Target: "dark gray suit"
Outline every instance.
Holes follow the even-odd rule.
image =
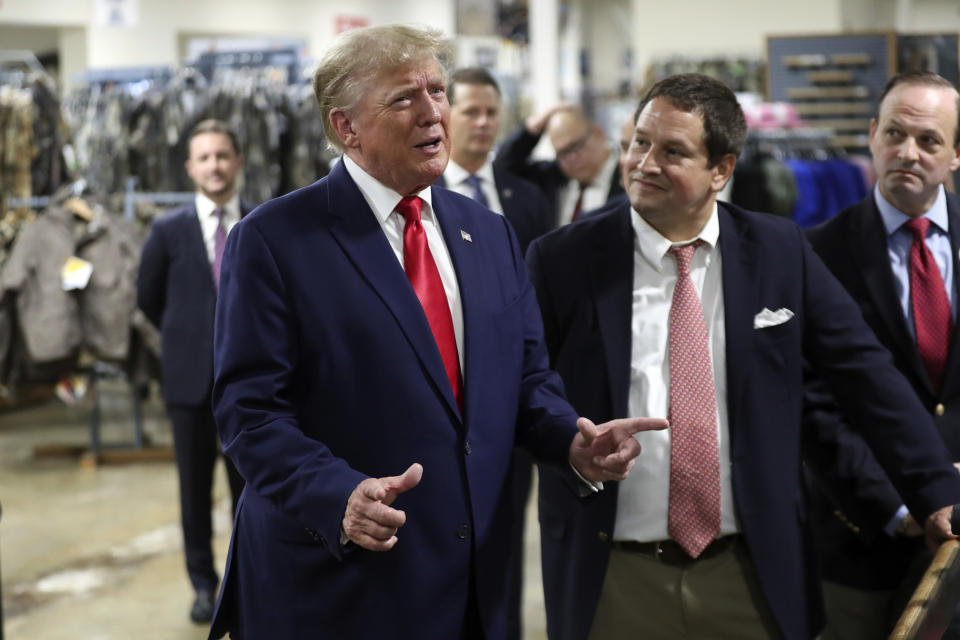
[[[188,574],[196,591],[215,591],[218,579],[214,566],[211,544],[212,528],[212,492],[215,463],[220,451],[210,401],[213,378],[213,325],[217,294],[213,283],[211,267],[195,205],[188,204],[155,220],[143,249],[137,283],[137,304],[154,325],[160,329],[162,338],[162,387],[169,417],[172,424],[179,477],[184,543]],[[230,461],[224,457],[235,508],[244,482]],[[241,203],[241,216],[250,210]]]

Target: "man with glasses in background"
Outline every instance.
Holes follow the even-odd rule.
[[[607,140],[601,127],[586,116],[580,108],[567,104],[560,104],[527,118],[525,124],[504,141],[494,162],[495,168],[506,170],[537,184],[547,199],[553,217],[552,226],[558,227],[578,219],[582,213],[602,206],[610,199],[624,192],[618,172],[618,157]],[[557,154],[555,160],[545,161],[532,160],[530,155],[545,132]]]

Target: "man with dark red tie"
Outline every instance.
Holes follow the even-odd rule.
[[[495,168],[510,172],[539,186],[547,201],[551,217],[550,229],[578,220],[583,213],[598,208],[624,192],[618,169],[618,157],[600,126],[588,118],[580,108],[570,104],[558,104],[532,116],[500,145],[494,163]],[[531,155],[545,132],[557,156],[552,160],[534,160]]]
[[[891,79],[880,99],[877,115],[870,126],[870,147],[878,180],[872,194],[808,234],[815,250],[858,303],[866,319],[882,343],[893,353],[894,361],[937,426],[951,460],[960,461],[960,355],[955,335],[958,285],[957,256],[960,249],[960,200],[942,187],[960,165],[960,133],[957,104],[960,96],[951,83],[932,72],[909,72]],[[821,548],[828,620],[823,639],[887,637],[928,559],[920,538],[921,530],[900,495],[860,439],[850,432],[847,419],[813,378],[808,385],[812,424],[842,437],[844,446],[835,448],[827,458],[809,456],[817,501],[818,544]]]
[[[162,334],[162,389],[172,427],[180,490],[181,514],[187,570],[196,595],[189,615],[195,623],[208,623],[212,618],[218,579],[212,551],[212,494],[215,464],[220,454],[210,401],[213,378],[213,324],[222,257],[228,232],[250,209],[238,199],[236,180],[243,166],[235,133],[224,122],[204,119],[189,133],[186,169],[196,188],[195,201],[155,220],[142,253],[137,285],[138,305]],[[224,457],[234,509],[244,482],[230,461]]]
[[[506,632],[506,589],[511,513],[504,491],[512,449],[518,443],[565,476],[572,492],[602,490],[596,483],[625,477],[640,449],[632,435],[640,430],[665,427],[664,420],[637,418],[596,425],[576,414],[565,399],[558,376],[548,369],[537,305],[515,237],[507,221],[466,197],[429,186],[445,171],[449,153],[449,109],[443,64],[451,55],[450,44],[437,31],[385,25],[342,33],[319,64],[313,81],[328,139],[344,152],[341,161],[319,182],[264,204],[237,225],[228,239],[216,319],[214,411],[224,448],[247,482],[238,510],[227,570],[211,635],[239,638],[479,638],[502,640]]]
[[[625,165],[629,203],[542,236],[531,244],[527,262],[542,310],[546,345],[576,410],[608,419],[629,415],[665,416],[670,429],[637,434],[644,452],[627,478],[583,498],[571,495],[554,468],[541,465],[539,499],[545,599],[550,640],[637,638],[654,640],[780,638],[803,640],[816,637],[823,625],[822,599],[807,517],[800,444],[805,432],[802,376],[807,362],[825,378],[855,427],[892,475],[934,543],[950,538],[950,505],[960,500],[960,479],[939,442],[935,427],[839,282],[832,276],[791,221],[716,201],[733,171],[746,133],[746,121],[734,93],[719,80],[696,74],[680,74],[656,83],[639,103]]]

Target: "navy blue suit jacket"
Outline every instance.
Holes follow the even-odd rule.
[[[802,380],[804,358],[813,363],[834,388],[852,419],[886,467],[899,470],[893,478],[920,518],[960,498],[960,480],[942,451],[932,423],[907,424],[917,410],[915,397],[861,317],[859,309],[812,251],[798,227],[790,221],[718,202],[725,310],[726,376],[734,502],[741,530],[764,596],[786,639],[812,638],[823,624],[821,594],[808,523],[801,468]],[[528,266],[543,312],[545,334],[552,363],[563,379],[571,402],[578,412],[602,420],[627,416],[630,370],[634,238],[628,203],[620,208],[559,229],[533,242],[528,253]],[[540,490],[541,541],[549,634],[552,640],[585,639],[590,629],[608,563],[617,499],[617,484],[583,500],[572,497],[563,478],[542,467]],[[795,316],[784,324],[755,330],[753,317],[764,308],[793,310]]]
[[[548,212],[546,200],[535,184],[502,170],[494,168],[494,180],[504,215],[511,224],[522,252],[525,252],[531,241],[552,229],[552,219]],[[447,187],[443,175],[435,182],[436,186]]]
[[[904,502],[860,437],[852,431],[830,395],[817,381],[810,381],[807,387],[810,420],[817,423],[816,433],[838,445],[807,457],[816,471],[817,486],[832,502],[824,501],[818,538],[824,557],[824,576],[831,580],[857,587],[892,589],[899,585],[915,553],[924,547],[919,540],[892,539],[881,531]],[[909,382],[928,415],[932,415],[951,459],[960,462],[960,347],[955,326],[942,389],[936,392],[930,383],[898,298],[887,250],[887,234],[872,194],[807,234],[818,255],[856,301],[879,340],[892,352],[895,365]],[[957,250],[960,245],[960,198],[948,193],[947,204],[955,286],[960,300],[960,265],[957,261]]]
[[[233,229],[228,240],[216,318],[214,410],[223,447],[247,482],[236,519],[226,575],[212,631],[215,638],[229,629],[235,638],[458,638],[471,578],[488,639],[505,635],[506,548],[509,534],[509,503],[501,496],[514,443],[526,446],[539,460],[565,467],[577,417],[564,397],[559,376],[549,370],[538,307],[517,243],[506,220],[458,194],[434,187],[433,205],[459,281],[464,321],[464,412],[461,416],[423,310],[379,224],[341,162],[325,179],[262,205]],[[393,506],[407,513],[393,550],[377,553],[338,543],[347,497],[364,478],[400,475],[414,461],[425,467],[420,485],[397,497]]]
[[[137,282],[137,305],[160,331],[162,338],[162,387],[165,400],[172,405],[198,406],[208,401],[213,379],[213,326],[217,293],[214,286],[211,267],[195,205],[191,203],[166,213],[154,221],[142,251]],[[241,217],[251,209],[241,201]]]

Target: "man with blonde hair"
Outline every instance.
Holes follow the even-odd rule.
[[[666,426],[664,420],[628,419],[597,426],[576,414],[565,399],[558,376],[549,370],[536,300],[515,238],[506,220],[463,196],[430,186],[445,170],[449,153],[449,114],[443,66],[450,46],[436,31],[386,25],[343,33],[317,68],[315,88],[329,138],[344,156],[324,180],[262,205],[233,230],[226,251],[216,325],[214,410],[225,451],[248,482],[238,512],[223,588],[211,635],[238,638],[503,638],[510,509],[503,493],[513,444],[525,446],[539,461],[561,468],[575,489],[595,491],[595,483],[625,478],[639,450],[633,433]]]

